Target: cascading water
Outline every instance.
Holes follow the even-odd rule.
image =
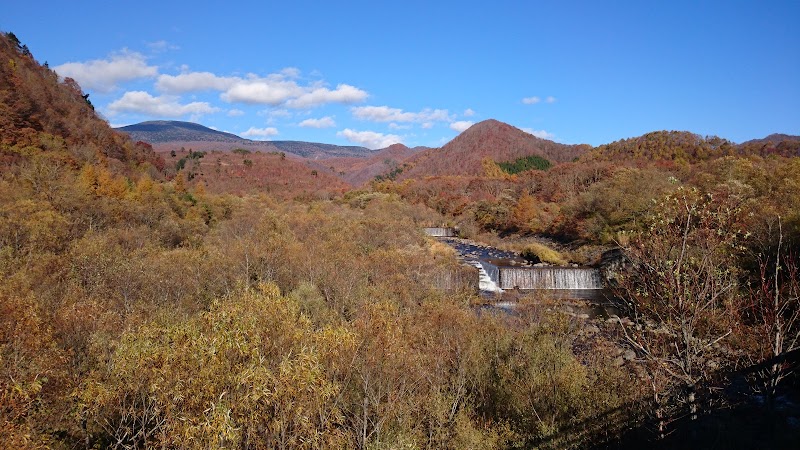
[[[569,290],[602,289],[603,285],[600,273],[597,269],[589,268],[545,267],[528,267],[524,268],[510,267],[499,267],[496,282],[501,289],[560,289]]]
[[[564,267],[552,266],[530,266],[518,255],[486,246],[482,246],[465,240],[444,237],[440,239],[452,246],[459,252],[461,261],[479,269],[479,287],[481,291],[501,293],[506,289],[518,288],[524,290],[539,289],[557,291],[569,291],[570,298],[577,296],[582,299],[584,295],[592,296],[598,294],[583,294],[589,292],[601,292],[603,285],[602,277],[599,270],[592,268]]]
[[[496,266],[480,261],[473,260],[468,263],[479,269],[479,290],[487,292],[502,292],[502,289],[499,288],[495,281],[497,278],[497,272],[498,268]]]

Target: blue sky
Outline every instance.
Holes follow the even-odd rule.
[[[462,1],[220,2],[212,7],[202,2],[141,1],[9,2],[2,7],[0,30],[14,32],[40,62],[46,61],[62,75],[75,77],[110,124],[121,125],[147,120],[189,120],[254,139],[298,140],[383,147],[397,140],[407,145],[441,146],[473,122],[494,118],[555,141],[597,145],[657,130],[687,130],[704,135],[717,135],[738,142],[778,132],[800,135],[800,1],[608,1],[604,2]]]

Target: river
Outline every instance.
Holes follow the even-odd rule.
[[[491,300],[492,306],[504,309],[513,309],[516,304],[515,298],[521,295],[529,294],[544,295],[551,299],[568,301],[567,311],[576,315],[601,318],[616,316],[620,314],[619,301],[604,285],[598,269],[587,267],[534,266],[517,254],[467,240],[453,237],[440,237],[438,239],[454,248],[463,262],[477,268],[479,272],[479,287],[483,296]]]

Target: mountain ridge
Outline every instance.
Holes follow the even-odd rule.
[[[192,122],[160,120],[162,121],[148,121],[116,128],[116,130],[126,133],[135,141],[140,141],[148,143],[161,152],[177,150],[183,147],[201,151],[220,150],[231,150],[241,147],[256,151],[275,152],[282,152],[309,159],[319,159],[333,157],[366,157],[372,154],[372,150],[358,146],[343,146],[332,144],[301,141],[280,140],[261,141],[246,139],[234,134],[220,131]]]

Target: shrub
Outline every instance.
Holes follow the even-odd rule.
[[[536,261],[536,260],[550,264],[559,265],[566,265],[568,262],[559,252],[539,243],[531,243],[522,252],[523,257],[529,260]]]

